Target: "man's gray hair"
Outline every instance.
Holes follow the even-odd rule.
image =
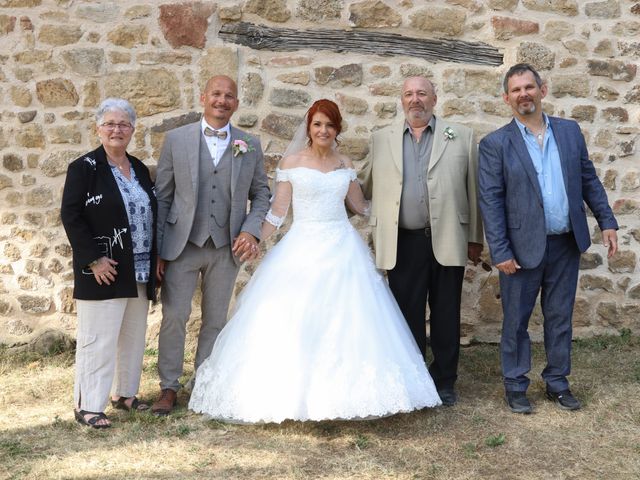
[[[406,82],[411,79],[416,78],[422,79],[426,81],[429,85],[432,91],[431,93],[434,95],[437,95],[437,89],[435,83],[430,79],[423,75],[412,75],[405,77],[405,78],[403,82],[403,87]],[[401,95],[402,97],[402,93],[401,91]]]
[[[96,126],[101,124],[106,113],[116,111],[121,111],[126,113],[132,126],[135,127],[136,119],[137,118],[135,110],[131,104],[127,100],[120,98],[106,98],[100,105],[96,113]]]
[[[504,77],[503,84],[504,92],[508,94],[508,82],[511,77],[515,75],[521,75],[526,72],[531,72],[533,75],[536,83],[540,88],[544,83],[538,72],[530,64],[524,63],[520,63],[512,66],[507,72]]]

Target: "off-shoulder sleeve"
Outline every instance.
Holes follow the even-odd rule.
[[[290,182],[291,176],[292,174],[291,169],[278,169],[280,168],[276,169],[276,182]]]

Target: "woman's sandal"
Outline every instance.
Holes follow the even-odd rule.
[[[148,404],[142,403],[135,397],[121,397],[116,400],[111,399],[111,404],[114,408],[123,410],[128,411],[145,411],[150,408]],[[133,399],[131,406],[127,405],[126,401],[130,398],[134,398]]]
[[[112,427],[110,423],[106,424],[96,424],[100,420],[105,420],[109,421],[108,417],[102,412],[93,412],[82,410],[78,410],[80,411],[74,409],[74,413],[76,421],[81,424],[96,429],[103,429]],[[87,420],[84,416],[89,414],[94,415]]]

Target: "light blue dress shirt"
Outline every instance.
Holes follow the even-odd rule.
[[[558,148],[548,117],[544,114],[544,119],[546,123],[546,131],[542,147],[538,143],[535,134],[524,125],[516,119],[516,123],[522,135],[537,174],[538,181],[542,195],[547,235],[552,235],[565,233],[571,230],[568,201]]]

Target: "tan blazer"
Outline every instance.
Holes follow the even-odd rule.
[[[429,208],[433,250],[438,263],[447,266],[465,266],[467,261],[469,242],[483,243],[483,232],[477,196],[477,146],[471,129],[436,118],[433,145],[428,171]],[[372,226],[377,268],[391,270],[396,265],[398,224],[403,174],[403,121],[373,133],[370,143],[370,150],[360,175],[365,196],[372,200],[370,224]],[[444,132],[448,126],[454,132],[455,138],[447,139]]]

